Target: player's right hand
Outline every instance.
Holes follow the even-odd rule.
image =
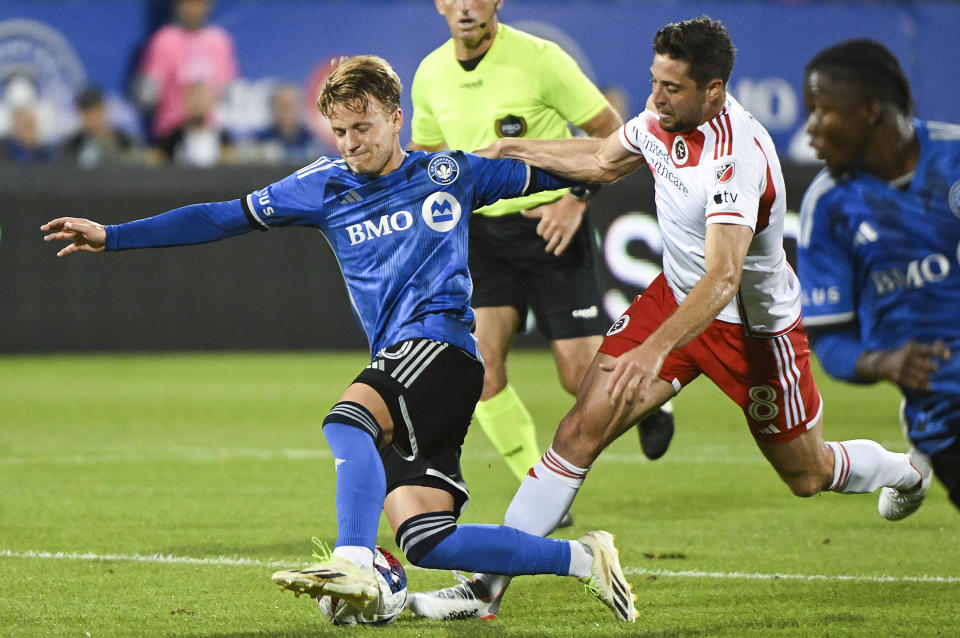
[[[49,233],[44,236],[44,241],[64,240],[72,242],[57,253],[57,257],[62,257],[77,251],[103,252],[106,238],[105,228],[100,224],[83,218],[61,217],[41,225],[41,231]]]
[[[938,360],[948,360],[952,354],[943,341],[939,340],[933,343],[924,343],[914,340],[910,340],[898,348],[874,353],[880,356],[879,364],[883,369],[883,376],[895,383],[903,389],[927,391],[932,388],[931,377],[939,368]]]

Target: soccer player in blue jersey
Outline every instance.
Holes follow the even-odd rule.
[[[944,483],[954,504],[960,507],[960,358],[952,356],[960,346],[960,126],[913,119],[910,86],[896,58],[882,44],[864,39],[843,42],[819,52],[805,68],[804,95],[808,116],[806,127],[813,146],[827,167],[809,186],[802,203],[798,266],[803,295],[804,320],[824,369],[833,376],[856,383],[894,381],[904,394],[900,421],[911,444],[910,457],[923,474],[921,482],[910,489],[883,488],[878,505],[881,515],[895,521],[917,511],[929,488],[931,470]]]
[[[329,119],[342,159],[321,158],[282,180],[237,200],[186,206],[151,218],[105,227],[89,220],[65,217],[44,224],[45,239],[71,241],[57,255],[208,242],[256,230],[295,225],[314,227],[323,233],[337,257],[355,313],[370,342],[372,361],[346,390],[323,422],[323,431],[335,459],[338,533],[334,551],[309,568],[278,571],[272,579],[284,588],[314,596],[330,594],[347,600],[362,613],[380,594],[372,565],[380,512],[385,510],[406,558],[418,566],[509,574],[549,573],[576,576],[623,621],[635,621],[636,612],[609,532],[590,532],[578,541],[544,539],[506,526],[456,524],[469,496],[459,466],[460,449],[483,383],[483,367],[472,332],[471,285],[467,264],[467,221],[473,208],[501,199],[572,184],[513,160],[496,161],[457,151],[444,153],[404,152],[398,140],[402,122],[399,78],[387,62],[372,55],[344,59],[329,77],[319,97],[318,108]]]

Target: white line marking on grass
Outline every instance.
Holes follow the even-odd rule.
[[[204,565],[231,566],[280,567],[289,565],[290,561],[284,562],[273,560],[262,560],[240,557],[228,557],[224,556],[203,558],[180,556],[164,554],[98,554],[90,552],[51,552],[30,550],[22,552],[17,552],[9,550],[0,550],[0,558],[48,559],[55,560],[103,561],[122,562],[158,563]]]
[[[127,463],[164,462],[172,460],[199,463],[244,460],[272,461],[277,460],[308,460],[327,459],[332,457],[329,449],[321,448],[264,450],[260,449],[226,448],[215,449],[203,448],[157,448],[150,453],[97,452],[68,455],[42,455],[26,457],[0,457],[0,465],[49,464],[78,465],[93,465]]]
[[[52,552],[31,550],[20,552],[9,550],[0,550],[0,558],[128,562],[255,567],[291,567],[292,561],[262,560],[243,557],[230,557],[224,556],[203,558],[162,554],[98,554],[90,552]],[[830,575],[776,574],[733,572],[710,572],[695,570],[686,570],[680,571],[626,567],[623,572],[632,575],[689,578],[756,580],[781,580],[860,582],[885,582],[898,583],[907,582],[960,583],[960,577],[928,576],[876,576]],[[408,570],[421,569],[406,563],[403,567]]]
[[[891,582],[895,583],[912,582],[960,583],[960,577],[948,577],[923,575],[919,576],[872,576],[842,575],[828,575],[816,574],[812,575],[794,574],[776,574],[733,572],[708,572],[696,570],[686,570],[678,571],[627,567],[623,570],[626,574],[665,577],[719,579],[744,580],[788,580],[821,581],[866,582]]]

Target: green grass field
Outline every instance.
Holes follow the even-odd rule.
[[[22,357],[0,357],[0,636],[308,636],[312,635],[467,636],[960,636],[960,518],[937,483],[919,513],[897,524],[882,520],[876,512],[876,495],[793,497],[758,453],[737,409],[706,380],[695,381],[676,401],[678,432],[668,455],[654,463],[643,458],[632,431],[612,446],[595,465],[574,506],[576,525],[563,535],[572,539],[595,527],[614,531],[642,613],[635,626],[620,625],[572,579],[543,576],[516,579],[495,622],[435,623],[404,616],[385,628],[339,628],[325,623],[310,600],[280,593],[268,578],[274,569],[308,563],[313,535],[334,540],[333,465],[319,428],[324,415],[366,360],[360,353]],[[898,396],[892,387],[861,388],[834,383],[817,374],[825,402],[828,439],[874,438],[895,451],[905,449],[896,420]],[[517,485],[481,432],[469,435],[462,464],[473,494],[464,522],[499,522]],[[539,424],[544,446],[571,400],[562,393],[547,354],[516,352],[511,363],[512,380]],[[411,590],[453,585],[452,574],[408,568]],[[396,545],[384,521],[378,542],[393,551]]]

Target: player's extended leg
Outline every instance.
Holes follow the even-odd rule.
[[[570,506],[592,463],[607,446],[641,418],[673,396],[675,391],[672,385],[661,379],[654,380],[644,401],[629,403],[624,402],[612,403],[606,389],[609,373],[600,369],[600,363],[614,359],[609,355],[597,352],[582,382],[575,405],[563,418],[555,434],[552,445],[525,478],[509,507],[505,519],[505,524],[536,534],[547,534]]]
[[[644,402],[614,404],[605,390],[609,373],[600,369],[599,363],[613,359],[608,355],[598,352],[584,377],[574,406],[561,421],[551,447],[524,478],[505,515],[505,525],[539,536],[550,533],[572,503],[592,463],[606,446],[631,427],[638,419],[664,402],[675,393],[672,385],[660,379],[655,380]],[[472,580],[457,586],[421,594],[418,603],[420,615],[448,619],[482,617],[491,606],[496,609],[510,581],[509,576],[481,572]]]
[[[554,340],[551,345],[562,386],[571,394],[576,395],[581,382],[594,356],[602,343],[602,338],[599,334],[591,336]],[[645,456],[651,460],[657,460],[665,454],[674,434],[674,419],[672,407],[668,401],[657,410],[652,412],[637,423],[638,434],[642,450]]]
[[[519,317],[517,310],[513,306],[476,307],[476,334],[485,366],[483,391],[474,413],[474,418],[494,446],[501,454],[513,474],[520,480],[539,458],[540,452],[536,439],[535,426],[531,416],[512,387],[508,383],[506,368],[506,359],[513,339],[518,329]]]
[[[457,569],[510,576],[526,574],[553,574],[580,578],[597,598],[611,609],[619,620],[632,623],[637,618],[630,587],[623,574],[611,534],[600,531],[590,532],[577,541],[555,540],[533,535],[502,525],[457,525],[453,498],[448,491],[417,485],[405,485],[392,490],[386,499],[385,510],[396,534],[396,541],[410,562],[421,567],[439,569]],[[463,617],[461,601],[468,597],[474,600],[473,617],[496,618],[501,596],[484,595],[465,584],[450,589],[448,598],[411,593],[406,606],[417,615],[433,618]]]
[[[331,594],[347,599],[360,609],[377,599],[379,589],[373,572],[373,559],[380,514],[383,508],[386,486],[384,469],[376,444],[388,445],[393,430],[392,419],[384,401],[374,389],[361,383],[354,383],[349,387],[324,421],[324,433],[334,457],[337,474],[336,503],[338,527],[338,536],[332,556],[318,556],[320,562],[304,569],[277,571],[272,578],[274,582],[298,594],[305,593],[311,596]]]
[[[874,441],[861,439],[838,442],[825,442],[822,435],[822,418],[818,417],[814,425],[792,440],[781,444],[758,441],[758,446],[782,479],[795,495],[805,497],[814,495],[822,491],[833,491],[843,493],[870,493],[884,486],[906,494],[925,493],[929,485],[929,469],[917,467],[906,454],[890,452]],[[880,512],[894,521],[915,511],[920,503],[916,503],[909,512],[896,514]]]

